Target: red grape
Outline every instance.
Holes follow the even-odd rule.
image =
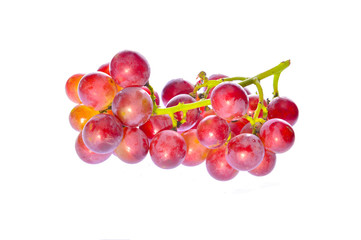
[[[241,118],[240,120],[236,121],[229,122],[228,125],[229,125],[232,132],[236,135],[240,134],[241,132],[241,131],[246,124],[250,122],[245,118]]]
[[[83,129],[87,121],[97,114],[99,114],[99,111],[95,111],[93,108],[83,105],[76,105],[72,110],[69,116],[69,120],[71,125],[75,130],[80,131]]]
[[[281,153],[285,152],[291,148],[294,143],[295,139],[295,135],[293,130],[290,124],[282,119],[276,118],[269,120],[264,123],[260,130],[260,137],[266,149],[276,153]]]
[[[227,146],[227,151],[226,158],[228,163],[234,168],[241,171],[248,171],[254,169],[261,162],[263,158],[265,153],[265,149],[261,140],[256,136],[252,134],[242,133],[235,137],[230,140]]]
[[[87,163],[91,164],[95,164],[100,163],[106,160],[110,157],[112,153],[108,153],[104,154],[96,153],[92,151],[85,145],[83,140],[82,137],[82,132],[80,132],[77,138],[75,145],[76,152],[80,159]]]
[[[159,96],[157,92],[154,91],[155,101],[157,106],[159,106],[160,102],[159,100]],[[146,91],[150,96],[151,94],[151,93],[148,87],[144,86],[141,87],[141,88]]]
[[[164,106],[166,106],[171,99],[176,96],[180,94],[188,94],[192,92],[193,92],[194,87],[192,84],[185,80],[181,78],[177,78],[179,79],[174,79],[169,81],[164,87],[161,93],[162,103],[163,101]]]
[[[225,145],[216,149],[211,149],[208,154],[206,160],[206,167],[208,172],[211,176],[217,180],[222,181],[226,181],[232,179],[238,174],[238,170],[235,169],[230,166],[226,160],[225,155],[226,157],[226,151],[227,149]]]
[[[120,159],[125,162],[130,164],[134,164],[139,162],[143,160],[146,156],[148,152],[149,146],[149,144],[147,136],[141,130],[137,128],[132,128],[126,127],[123,129],[124,133],[122,141],[120,143],[114,151],[114,155],[115,155]]]
[[[147,61],[143,56],[136,52],[130,51],[123,51],[116,54],[113,58],[110,63],[110,74],[117,84],[124,88],[132,86],[141,86],[145,85],[148,81],[150,74],[150,68]]]
[[[286,121],[291,125],[294,125],[297,121],[299,113],[297,105],[290,99],[285,97],[275,97],[270,103],[268,107],[268,118],[270,119],[277,118],[282,119]]]
[[[228,123],[223,119],[215,115],[210,115],[212,116],[208,116],[202,120],[199,124],[197,128],[197,137],[201,144],[206,147],[211,149],[220,147],[222,145],[226,142],[229,136],[230,130]]]
[[[148,121],[152,113],[153,109],[153,104],[151,98],[148,93],[139,87],[127,87],[122,90],[116,94],[113,101],[112,108],[113,113],[118,117],[123,125],[130,127],[136,127],[143,124]]]
[[[249,116],[253,116],[256,109],[257,109],[259,101],[259,96],[257,95],[250,95],[248,96],[249,100],[249,107],[247,113]],[[260,118],[262,118],[263,114],[263,111],[261,110],[258,116]],[[267,107],[267,103],[266,100],[263,100],[263,105]]]
[[[65,88],[66,89],[66,93],[69,99],[73,102],[79,104],[81,103],[81,101],[78,94],[78,86],[81,79],[84,75],[85,74],[74,74],[67,80]]]
[[[213,109],[218,116],[224,119],[229,121],[236,120],[240,120],[247,111],[249,103],[248,102],[248,97],[244,89],[239,85],[234,83],[224,82],[215,87],[212,93],[211,102]]]
[[[110,76],[109,65],[109,63],[106,63],[102,65],[96,70],[104,73],[105,73]]]
[[[173,126],[172,121],[169,115],[152,115],[147,122],[140,126],[139,127],[146,135],[149,139],[152,139],[159,131],[166,130],[171,130]]]
[[[117,88],[115,82],[111,77],[104,73],[100,72],[92,73],[87,74],[81,79],[79,84],[78,91],[79,97],[83,104],[94,108],[96,110],[100,111],[106,109],[112,102],[114,97],[117,92]]]
[[[150,147],[149,151],[152,161],[159,167],[165,169],[169,169],[174,168],[180,165],[184,160],[186,156],[187,150],[187,146],[185,141],[182,136],[178,132],[171,130],[165,130],[156,134],[150,143]]]
[[[268,174],[274,169],[276,162],[276,154],[266,149],[264,157],[260,164],[255,168],[249,171],[250,174],[257,176],[264,176]]]
[[[186,122],[180,125],[178,128],[179,131],[185,131],[191,129],[196,123],[200,114],[200,111],[197,107],[196,109],[192,109],[187,111],[186,116]],[[172,98],[168,103],[166,107],[168,108],[174,106],[178,105],[178,103],[193,103],[197,101],[189,95],[185,94],[181,94]],[[179,111],[179,112],[174,113],[175,118],[177,121],[181,121],[183,117],[183,112]]]
[[[91,151],[98,153],[110,153],[114,151],[121,141],[123,136],[123,129],[121,124],[119,120],[115,116],[108,114],[98,114],[90,119],[86,124],[82,132],[82,136],[85,144]]]
[[[186,166],[195,166],[200,164],[205,161],[206,158],[209,151],[209,149],[203,146],[199,141],[197,137],[197,130],[193,129],[192,129],[182,133],[182,134],[187,146],[187,153],[185,158],[182,164]]]

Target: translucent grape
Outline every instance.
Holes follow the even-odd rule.
[[[209,149],[203,146],[199,141],[197,137],[197,130],[193,129],[192,129],[182,133],[182,134],[187,146],[187,153],[185,158],[182,164],[186,166],[195,166],[200,164],[206,160],[207,155],[209,151]]]
[[[110,63],[110,74],[117,84],[123,88],[134,86],[141,86],[145,85],[148,81],[150,74],[150,68],[148,63],[146,59],[140,54],[136,52],[132,51],[123,51],[116,54],[112,59]]]
[[[260,164],[255,168],[248,172],[251,174],[257,176],[264,176],[268,174],[274,169],[276,162],[276,154],[268,150],[266,150],[264,157]]]
[[[164,106],[166,106],[171,99],[176,96],[180,94],[188,94],[192,92],[193,92],[194,87],[192,84],[185,80],[181,78],[177,78],[179,79],[174,79],[167,82],[163,89],[161,93],[162,103],[163,101]]]
[[[123,135],[123,128],[120,122],[117,118],[112,115],[108,114],[98,114],[90,119],[86,124],[82,132],[82,136],[85,144],[91,151],[104,154],[113,152],[120,143],[122,139]]]
[[[75,145],[75,149],[77,154],[81,160],[87,163],[92,164],[97,164],[103,162],[108,159],[111,155],[113,153],[108,153],[104,154],[96,153],[87,148],[82,138],[82,132],[80,132],[77,138]]]
[[[148,121],[152,113],[153,109],[153,104],[151,98],[148,93],[139,87],[127,87],[122,90],[115,95],[112,106],[112,110],[115,116],[118,117],[122,124],[129,127],[136,127],[143,124]]]
[[[197,128],[197,137],[201,144],[206,147],[211,149],[220,147],[222,145],[226,142],[228,138],[230,133],[230,129],[228,123],[227,125],[227,121],[215,115],[210,115],[212,116],[208,116],[202,120],[199,124]]]
[[[149,142],[147,137],[141,130],[137,128],[133,128],[125,127],[122,141],[120,143],[114,151],[114,155],[118,157],[121,160],[125,162],[130,164],[134,164],[139,162],[143,160],[146,156],[148,152],[149,146]]]
[[[260,137],[266,149],[276,153],[281,153],[285,152],[290,149],[293,145],[295,140],[295,135],[293,129],[289,123],[281,119],[276,118],[266,121],[260,129]]]
[[[139,127],[146,135],[149,139],[151,139],[159,132],[163,130],[171,130],[173,126],[172,121],[169,115],[152,115],[147,122],[140,126]]]
[[[113,79],[105,73],[100,72],[91,73],[87,74],[81,79],[79,84],[78,91],[79,97],[83,104],[91,107],[99,111],[106,109],[112,102],[114,97],[117,92],[117,88],[115,83]]]
[[[78,86],[81,79],[85,74],[74,74],[67,80],[65,88],[66,89],[66,93],[69,99],[73,102],[79,104],[81,103],[81,101],[78,94]]]
[[[187,150],[187,146],[185,141],[181,135],[177,132],[172,130],[165,130],[156,134],[150,143],[150,147],[149,151],[152,161],[159,167],[165,169],[169,169],[174,168],[180,165],[184,160],[186,156]]]
[[[249,105],[248,101],[248,97],[245,91],[242,87],[237,84],[228,82],[224,82],[216,86],[213,91],[211,97],[211,101],[212,107],[216,114],[218,116],[228,121],[236,120],[240,120],[247,111]]]
[[[237,136],[233,138],[228,142],[226,158],[228,163],[234,168],[240,171],[248,171],[254,169],[261,162],[263,158],[265,153],[265,149],[261,140],[256,136],[252,134],[242,133]]]
[[[87,121],[97,114],[99,114],[99,111],[97,111],[90,107],[83,105],[78,105],[74,107],[69,115],[69,121],[72,127],[77,131],[81,131],[84,127]]]
[[[277,118],[282,119],[289,123],[289,124],[294,125],[297,121],[299,113],[298,107],[297,106],[291,99],[284,97],[275,97],[270,103],[268,107],[268,118],[270,119]]]
[[[211,176],[217,180],[221,181],[225,181],[233,179],[238,173],[238,170],[235,169],[230,166],[226,160],[225,155],[226,157],[226,147],[225,145],[216,149],[211,149],[208,154],[206,160],[206,167],[208,172]]]

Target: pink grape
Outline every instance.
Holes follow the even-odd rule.
[[[81,79],[79,83],[78,90],[79,97],[83,104],[87,106],[91,107],[99,111],[106,109],[112,102],[114,97],[117,92],[117,88],[115,83],[113,79],[105,73],[100,72],[91,73],[87,74]]]
[[[199,107],[194,109],[188,110],[186,114],[186,122],[180,125],[178,128],[179,131],[185,131],[191,129],[196,123],[199,117],[200,113]],[[178,105],[178,103],[193,103],[197,101],[189,95],[185,94],[181,94],[172,98],[168,103],[166,107],[168,108],[174,106]],[[175,112],[174,115],[177,121],[181,121],[183,117],[183,112]]]
[[[212,107],[216,114],[218,116],[228,121],[236,120],[240,120],[247,111],[249,105],[248,101],[248,97],[244,89],[240,85],[233,83],[228,82],[224,82],[216,86],[213,91],[211,97],[211,101]]]
[[[139,127],[146,135],[149,139],[151,139],[159,132],[163,130],[171,130],[173,126],[172,121],[169,115],[152,115],[147,122],[140,126]]]
[[[92,164],[97,164],[103,162],[108,159],[111,155],[113,153],[108,153],[104,154],[96,153],[90,150],[84,143],[82,136],[82,132],[80,132],[77,138],[75,145],[75,149],[77,154],[81,160],[87,163]]]
[[[241,131],[246,124],[250,122],[245,118],[241,118],[240,120],[236,121],[229,122],[228,125],[229,125],[232,132],[236,135],[240,134],[241,132]]]
[[[197,130],[193,129],[192,129],[182,133],[182,134],[187,146],[187,153],[185,158],[182,164],[186,166],[195,166],[200,164],[204,162],[206,158],[209,151],[209,149],[203,146],[199,141],[197,137]]]
[[[270,119],[277,118],[282,119],[286,121],[291,125],[294,125],[297,121],[299,113],[298,107],[297,106],[291,99],[284,97],[275,97],[270,103],[268,107],[268,118]]]
[[[108,114],[98,114],[90,119],[85,125],[82,132],[82,136],[85,144],[91,151],[104,154],[113,152],[120,143],[122,139],[123,135],[123,129],[121,124],[119,120],[115,116]]]
[[[105,73],[110,76],[109,65],[109,63],[104,63],[106,64],[102,64],[97,70],[98,71]]]
[[[281,153],[285,152],[290,149],[293,145],[295,140],[295,135],[293,129],[289,123],[281,119],[275,118],[269,120],[264,123],[260,130],[260,137],[266,149],[276,153]]]
[[[99,111],[96,111],[90,107],[83,105],[77,105],[72,109],[70,114],[69,115],[69,121],[72,127],[77,131],[81,131],[84,127],[87,121],[97,114],[99,114]]]
[[[255,168],[249,171],[250,174],[257,176],[264,176],[268,174],[274,169],[276,162],[276,154],[268,150],[266,150],[264,157],[260,164]]]
[[[227,149],[225,145],[222,146],[216,149],[211,149],[208,154],[206,160],[206,167],[208,172],[211,176],[217,180],[221,181],[225,181],[233,179],[238,173],[238,170],[235,169],[230,166],[226,160],[226,151]]]
[[[114,155],[118,157],[121,160],[125,162],[130,164],[134,164],[139,162],[143,160],[146,156],[148,152],[149,148],[149,142],[147,137],[141,130],[137,128],[133,128],[125,127],[124,132],[123,139],[114,151]]]
[[[235,137],[230,140],[227,146],[227,151],[226,158],[228,163],[234,168],[240,171],[248,171],[254,169],[261,162],[263,158],[265,153],[265,149],[261,140],[256,136],[252,134],[242,133]]]
[[[67,80],[65,88],[66,89],[66,93],[69,99],[73,102],[79,104],[81,103],[81,101],[78,94],[78,86],[81,79],[85,74],[74,74]]]
[[[148,121],[152,113],[153,109],[153,104],[151,98],[148,93],[139,87],[127,87],[122,90],[115,95],[112,106],[112,110],[115,116],[118,117],[122,124],[129,127],[136,127],[143,124]]]
[[[199,124],[197,128],[197,137],[201,144],[206,147],[211,149],[220,147],[222,145],[226,142],[228,138],[230,133],[230,129],[228,124],[227,121],[215,115],[210,115],[212,116],[208,116],[202,120]]]
[[[171,99],[176,96],[180,94],[188,94],[192,92],[193,92],[194,87],[192,84],[185,80],[181,78],[177,78],[179,79],[174,79],[167,82],[163,89],[161,93],[162,103],[163,101],[164,106],[166,106]]]
[[[180,165],[184,160],[186,156],[187,151],[187,147],[186,143],[181,134],[175,131],[171,130],[165,130],[156,134],[150,143],[150,147],[149,151],[152,161],[159,167],[165,169],[169,169],[174,168]]]
[[[148,81],[150,74],[150,69],[149,65],[147,61],[143,56],[136,52],[132,51],[123,51],[116,54],[112,59],[110,63],[110,74],[115,81],[118,85],[124,88],[132,86],[141,86],[145,85]]]

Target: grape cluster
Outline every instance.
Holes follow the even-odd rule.
[[[276,162],[276,154],[285,152],[291,148],[295,140],[295,134],[292,127],[298,119],[298,108],[290,98],[276,96],[270,101],[264,100],[261,94],[251,94],[248,89],[225,75],[217,74],[208,77],[201,71],[195,85],[183,79],[179,78],[167,82],[159,96],[149,84],[150,68],[146,59],[139,53],[132,51],[121,51],[114,56],[109,63],[101,65],[96,71],[86,74],[75,74],[66,81],[66,93],[70,100],[77,104],[71,111],[69,118],[71,126],[79,132],[74,146],[80,159],[87,163],[96,164],[107,160],[112,154],[127,163],[134,164],[144,160],[148,153],[156,166],[165,169],[171,169],[180,165],[189,166],[196,166],[205,162],[206,168],[212,177],[221,181],[229,180],[235,177],[239,171],[247,171],[254,176],[264,176],[272,171]],[[161,99],[165,107],[160,106]]]

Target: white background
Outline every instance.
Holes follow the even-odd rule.
[[[0,130],[0,239],[60,239],[64,240],[145,239],[360,239],[361,208],[360,185],[360,114],[359,97],[361,40],[360,27],[361,18],[357,1],[307,1],[195,1],[93,1],[77,2],[1,1],[0,6],[0,63],[1,73],[0,102],[2,107]],[[114,156],[100,165],[88,165],[79,160],[75,152],[74,145],[77,134],[69,125],[68,116],[74,104],[67,99],[65,92],[65,82],[72,74],[92,72],[123,49],[136,50],[146,57],[151,67],[151,83],[159,93],[168,80],[181,77],[193,82],[202,69],[209,74],[222,73],[231,76],[253,76],[276,65],[284,60],[291,59],[291,66],[281,74],[279,87],[281,95],[291,97],[298,105],[301,114],[295,127],[296,139],[294,147],[288,152],[277,156],[276,169],[268,176],[260,178],[242,172],[230,182],[218,182],[209,176],[204,165],[192,168],[181,166],[172,170],[158,169],[148,158],[136,165],[127,165]],[[267,97],[271,97],[272,77],[261,81]]]

